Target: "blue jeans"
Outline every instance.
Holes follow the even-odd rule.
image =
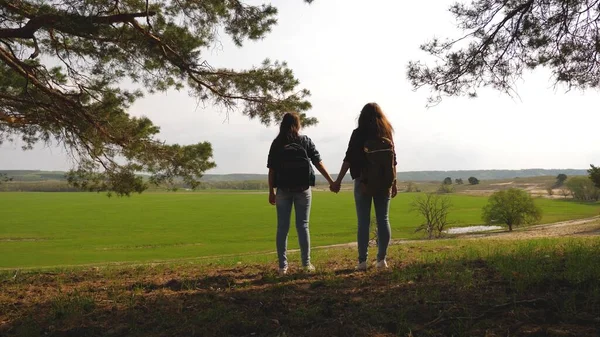
[[[378,241],[378,249],[377,262],[385,259],[391,236],[391,230],[389,220],[389,208],[391,196],[376,196],[374,197],[362,194],[359,179],[354,179],[354,194],[358,224],[357,242],[358,244],[358,259],[359,263],[367,261],[368,253],[369,235],[370,237],[369,228],[371,220],[371,204],[373,203],[375,207],[375,212],[377,225]]]
[[[292,192],[284,190],[278,188],[276,194],[277,224],[276,244],[279,262],[279,268],[284,268],[288,266],[286,253],[287,249],[287,241],[290,225],[292,206],[295,208],[296,226],[301,254],[301,257],[303,266],[308,266],[310,263],[310,246],[309,219],[312,194],[310,188],[301,192]]]

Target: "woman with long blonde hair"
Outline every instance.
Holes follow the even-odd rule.
[[[332,187],[332,191],[338,192],[343,179],[349,168],[351,176],[354,181],[354,195],[358,226],[357,234],[358,250],[358,261],[357,270],[366,271],[367,265],[371,204],[375,207],[378,241],[377,268],[387,268],[386,255],[391,236],[391,230],[389,220],[389,214],[390,200],[397,195],[397,185],[395,177],[396,169],[396,155],[393,145],[393,127],[377,103],[368,103],[363,107],[358,120],[358,126],[352,133],[343,163],[336,181]],[[367,172],[370,165],[368,148],[372,143],[388,145],[371,152],[375,153],[389,163],[382,172]],[[382,193],[371,193],[364,185],[373,185],[375,180],[383,186]],[[366,181],[367,176],[371,177],[371,182]]]

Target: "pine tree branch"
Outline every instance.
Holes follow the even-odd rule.
[[[84,16],[72,14],[46,14],[32,17],[23,27],[17,28],[0,28],[0,38],[14,38],[33,39],[35,32],[42,28],[50,29],[50,28],[62,31],[78,31],[78,24],[108,25],[115,23],[123,23],[130,22],[136,18],[141,17],[149,17],[157,14],[153,11],[147,11],[138,13],[126,13],[107,16]],[[70,25],[60,25],[66,22]]]

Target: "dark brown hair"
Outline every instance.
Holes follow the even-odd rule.
[[[358,130],[363,133],[368,137],[384,137],[393,141],[393,134],[394,130],[391,124],[383,112],[380,106],[376,103],[367,103],[361,111],[358,121]]]
[[[297,141],[299,138],[299,132],[301,127],[300,118],[297,113],[293,113],[287,112],[283,117],[280,126],[280,131],[278,135],[274,141],[277,145],[282,146],[291,142]]]

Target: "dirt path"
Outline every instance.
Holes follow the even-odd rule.
[[[564,221],[553,223],[532,226],[513,230],[513,232],[509,232],[505,230],[485,233],[472,233],[453,235],[445,238],[466,239],[495,239],[516,240],[549,237],[582,236],[600,236],[600,216],[596,216],[589,218]],[[356,242],[339,244],[311,247],[311,249],[326,249],[352,247],[358,246]],[[427,242],[431,240],[415,240],[400,239],[396,240],[392,240],[391,244],[402,244],[420,242]],[[297,252],[300,250],[296,249],[288,251],[292,252]]]
[[[457,235],[456,238],[478,239],[508,239],[512,240],[551,237],[580,236],[596,236],[600,235],[600,216],[596,216],[591,218],[571,220],[527,227],[520,229],[516,229],[512,232],[504,231],[500,232],[471,234]]]

